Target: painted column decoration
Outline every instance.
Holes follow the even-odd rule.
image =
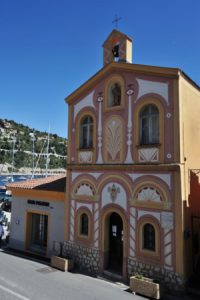
[[[94,210],[94,245],[97,249],[99,245],[99,204],[97,203],[95,203]]]
[[[172,257],[173,253],[172,248],[172,231],[169,229],[164,229],[164,258],[165,268],[172,269],[173,269],[172,266]]]
[[[136,211],[134,207],[131,207],[130,212],[130,255],[131,257],[135,257],[136,239]]]
[[[75,209],[75,202],[73,199],[71,202],[71,207],[70,212],[71,210],[70,216],[71,214],[70,221],[70,241],[74,241],[74,225]]]
[[[172,212],[162,212],[161,215],[161,224],[164,231],[164,256],[165,268],[172,269],[173,269],[172,262],[173,249],[172,248],[172,231],[174,228],[174,216]]]
[[[97,99],[97,100],[99,104],[98,121],[98,156],[97,163],[99,164],[103,163],[102,154],[102,107],[103,97],[100,95]]]
[[[126,158],[125,163],[132,163],[133,161],[131,152],[131,148],[132,140],[131,141],[132,133],[132,111],[131,98],[132,94],[133,96],[134,90],[129,88],[127,91],[128,99],[128,116],[127,133],[127,145],[128,147],[127,154]]]

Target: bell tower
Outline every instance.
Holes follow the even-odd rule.
[[[109,63],[114,62],[112,61],[121,62],[132,63],[132,39],[127,36],[119,31],[115,29],[114,29],[103,44],[103,62],[104,66]]]

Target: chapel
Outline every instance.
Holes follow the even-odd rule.
[[[77,261],[93,272],[117,274],[126,279],[133,274],[141,274],[165,281],[167,285],[181,288],[185,280],[192,271],[192,248],[191,227],[189,207],[190,181],[189,176],[190,170],[200,168],[199,152],[200,144],[200,130],[198,125],[200,112],[200,89],[181,69],[140,65],[132,63],[132,39],[118,30],[113,30],[103,44],[103,68],[79,88],[66,98],[69,110],[69,152],[67,168],[67,207],[65,247],[66,252],[76,257]]]

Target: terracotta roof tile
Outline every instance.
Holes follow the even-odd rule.
[[[54,191],[65,192],[66,188],[66,176],[60,175],[53,175],[55,176],[51,176],[44,178],[40,178],[23,181],[10,183],[6,185],[6,188],[11,190],[14,189],[30,189],[43,190]]]

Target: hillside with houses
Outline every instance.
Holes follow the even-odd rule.
[[[40,172],[40,170],[44,170],[48,166],[48,170],[54,169],[64,171],[66,167],[67,147],[67,139],[58,136],[58,135],[40,131],[18,123],[12,120],[0,119],[0,174],[12,172],[17,173],[27,173],[31,172],[34,168],[36,172]]]

